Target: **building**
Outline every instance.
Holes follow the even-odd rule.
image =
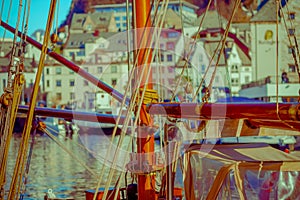
[[[95,42],[96,38],[93,34],[89,33],[73,33],[72,35],[71,33],[67,41],[67,42],[64,46],[63,54],[65,58],[66,58],[73,61],[74,62],[82,62],[84,61],[86,57],[86,53],[85,48],[86,43],[90,43]]]
[[[55,107],[59,105],[65,104],[72,103],[76,101],[75,82],[77,75],[72,71],[63,65],[53,62],[49,62],[45,64],[45,67],[43,73],[43,83],[42,87],[47,95],[47,105]]]
[[[26,58],[24,62],[24,76],[25,78],[24,89],[31,88],[32,88],[35,80],[36,72],[36,65],[31,58]],[[7,86],[8,82],[8,67],[10,62],[10,58],[5,57],[1,57],[0,60],[0,88],[2,92],[0,93],[2,94]],[[29,102],[28,99],[29,99],[31,94],[29,93],[29,89],[27,94],[23,93],[21,101],[22,103]],[[14,62],[15,64],[16,66],[20,60],[16,58]],[[41,94],[40,96],[39,94],[39,98],[42,98]]]
[[[29,57],[30,53],[30,51],[31,45],[21,46],[20,45],[19,41],[16,45],[15,55],[16,54],[20,52],[24,53],[24,59],[23,63],[24,65],[24,69],[23,73],[25,78],[24,89],[22,93],[21,99],[21,103],[24,104],[29,102],[29,99],[31,95],[31,90],[33,86],[35,80],[37,63],[33,57]],[[0,88],[2,92],[0,93],[3,93],[8,83],[8,75],[9,65],[12,64],[12,70],[13,70],[19,65],[21,61],[19,57],[15,56],[11,57],[12,51],[13,43],[12,39],[6,39],[1,43],[0,60]],[[38,96],[38,100],[43,98],[41,91]],[[11,63],[11,59],[12,57],[13,61]],[[14,75],[13,73],[13,77],[14,79]]]
[[[297,71],[294,62],[292,52],[297,50],[295,48],[294,36],[299,37],[300,35],[295,29],[296,26],[300,24],[300,20],[295,16],[300,15],[299,11],[300,7],[295,0],[290,0],[281,10],[281,16],[278,22],[278,41],[276,41],[277,18],[276,9],[276,1],[269,1],[263,6],[259,9],[257,14],[251,19],[251,25],[252,41],[251,45],[253,61],[253,76],[255,80],[259,80],[264,78],[268,76],[276,76],[276,63],[278,59],[278,70],[281,72],[285,71],[290,74]],[[277,44],[279,49],[278,55],[276,54]],[[288,41],[291,36],[292,44]],[[287,25],[287,29],[286,30],[284,19]]]
[[[95,12],[104,13],[114,13],[115,20],[117,28],[121,31],[128,30],[127,25],[127,18],[126,5],[125,3],[121,4],[111,4],[97,5],[93,6]],[[178,14],[182,13],[182,17],[183,21],[187,22],[190,24],[197,18],[196,9],[197,11],[198,7],[186,1],[173,0],[169,2],[167,10],[168,9],[175,11]],[[130,17],[131,20],[132,18],[132,6],[130,3],[129,7],[129,11]],[[174,26],[169,23],[168,22],[167,26]],[[177,24],[182,20],[180,19],[181,20],[174,22]],[[130,20],[130,24],[132,24],[132,21]],[[161,7],[160,5],[159,10]]]
[[[217,71],[218,76],[216,76],[214,82],[217,87],[229,87],[233,96],[238,96],[238,92],[241,88],[242,84],[248,83],[252,81],[251,57],[250,54],[250,26],[244,23],[239,23],[237,24],[232,24],[229,29],[222,54],[219,57],[219,53],[216,54],[213,61],[210,65],[210,67],[218,66]],[[199,16],[196,22],[199,26],[202,21],[202,29],[199,33],[199,35],[193,36],[203,43],[204,50],[210,58],[217,52],[221,52],[221,46],[219,44],[223,39],[228,20],[220,15],[218,9],[216,10],[211,10],[206,13]],[[204,73],[209,65],[204,65],[202,71]],[[209,85],[210,80],[204,82]],[[211,72],[209,76],[213,76]]]
[[[96,35],[101,32],[117,32],[118,30],[116,26],[115,18],[113,12],[109,12],[103,13],[93,12],[95,13],[74,13],[71,23],[70,28],[70,34],[77,33],[92,33]]]
[[[279,12],[276,12],[277,8],[276,1],[272,1],[264,1],[259,5],[257,14],[251,19],[251,28],[252,38],[251,42],[252,56],[253,82],[243,86],[243,90],[240,91],[240,95],[260,99],[266,101],[275,101],[277,100],[276,96],[279,95],[279,101],[297,101],[299,95],[298,91],[300,87],[299,83],[299,78],[296,67],[296,63],[293,54],[297,54],[296,44],[295,41],[299,43],[298,39],[300,35],[295,28],[300,25],[300,21],[297,15],[300,15],[300,7],[296,0],[292,0],[287,2],[282,1],[282,7]],[[283,75],[287,75],[289,81],[284,81]],[[278,88],[279,92],[277,95],[276,90],[276,85],[279,84]],[[280,12],[280,16],[276,14]]]

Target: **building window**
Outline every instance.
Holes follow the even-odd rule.
[[[57,67],[56,70],[56,74],[61,74],[62,73],[62,69],[59,67]]]
[[[293,20],[295,19],[295,12],[289,12],[288,15],[288,19]]]
[[[88,86],[89,84],[90,83],[86,80],[84,80],[84,86]]]
[[[56,80],[56,85],[57,87],[61,87],[61,80]]]
[[[245,83],[249,83],[250,81],[250,77],[249,76],[245,76]]]
[[[46,68],[46,74],[49,75],[50,73],[50,72],[49,68]]]
[[[102,61],[102,57],[96,57],[96,63],[101,63]]]
[[[85,51],[86,50],[82,49],[75,54],[78,56],[85,56]]]
[[[173,56],[170,54],[168,55],[167,56],[167,61],[170,62],[173,60]]]
[[[117,66],[111,66],[111,73],[117,73]]]
[[[69,73],[70,74],[74,74],[74,71],[70,70]]]
[[[164,55],[162,54],[161,53],[160,58],[161,62],[165,61],[164,60]]]
[[[204,73],[205,73],[206,69],[205,65],[203,63],[201,66],[201,72]]]
[[[199,54],[199,62],[203,62],[203,54]]]
[[[60,93],[56,93],[56,96],[57,100],[61,100],[62,98],[62,94]]]
[[[46,87],[50,87],[50,80],[47,80],[46,83]]]
[[[70,86],[75,86],[75,80],[70,80]]]
[[[295,29],[294,28],[290,28],[289,30],[288,28],[288,32],[290,36],[294,36],[295,34]]]
[[[98,73],[102,73],[103,72],[103,68],[102,67],[98,67],[97,69]]]
[[[179,33],[177,32],[169,32],[168,35],[169,38],[175,38],[179,36]]]
[[[288,49],[288,53],[290,54],[295,53],[295,46],[289,46]]]
[[[174,42],[167,42],[166,46],[167,44],[167,50],[174,50],[175,47]]]
[[[233,86],[237,86],[239,82],[238,78],[233,78],[232,77],[231,82]]]
[[[231,72],[233,73],[237,73],[238,71],[238,66],[236,65],[232,65],[231,68]]]
[[[170,73],[174,73],[174,68],[172,67],[168,67],[168,72]]]
[[[69,52],[69,56],[73,58],[75,54],[74,52]]]
[[[289,64],[289,70],[288,68],[289,72],[296,72],[296,68],[294,64]]]
[[[112,86],[115,86],[117,83],[117,79],[112,79]]]
[[[75,93],[73,92],[70,93],[70,98],[71,100],[75,99]]]

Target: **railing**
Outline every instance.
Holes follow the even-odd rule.
[[[244,89],[254,87],[256,87],[268,84],[277,84],[276,76],[268,76],[268,77],[255,81],[251,82],[247,84],[242,85],[241,88]],[[287,76],[289,80],[288,84],[295,84],[299,83],[299,79],[296,73],[287,73]],[[282,84],[282,80],[281,76],[278,76],[278,84]],[[285,82],[284,84],[286,84]]]

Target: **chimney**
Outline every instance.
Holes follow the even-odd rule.
[[[38,42],[41,42],[41,33],[42,32],[38,31],[36,33],[36,38]]]

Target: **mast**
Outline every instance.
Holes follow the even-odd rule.
[[[137,61],[138,70],[137,76],[142,76],[142,83],[140,88],[144,88],[144,84],[147,84],[146,81],[147,77],[146,73],[141,74],[140,72],[142,68],[145,68],[144,72],[148,72],[150,66],[151,58],[151,51],[149,56],[147,60],[144,56],[152,50],[145,48],[149,46],[148,41],[150,34],[149,28],[151,24],[150,16],[151,12],[150,0],[134,0],[133,13],[135,13],[135,18],[133,21],[135,25],[136,35],[135,35],[137,47],[139,54],[134,58],[138,60]],[[155,192],[153,187],[155,184],[155,180],[153,175],[147,174],[142,175],[138,175],[138,199],[155,199]],[[138,131],[137,148],[137,152],[139,155],[150,154],[154,151],[154,136],[149,134],[146,137],[143,128],[139,128]],[[149,119],[149,116],[146,111],[146,106],[147,105],[143,104],[140,113],[136,113],[140,116],[140,122],[139,127],[150,126],[152,125],[151,119]],[[149,155],[146,161],[150,164],[152,163],[150,156]],[[148,84],[146,88],[147,89],[152,89],[152,84]],[[153,82],[152,81],[152,77],[150,72],[149,83]],[[143,156],[139,156],[141,160],[144,156]]]

